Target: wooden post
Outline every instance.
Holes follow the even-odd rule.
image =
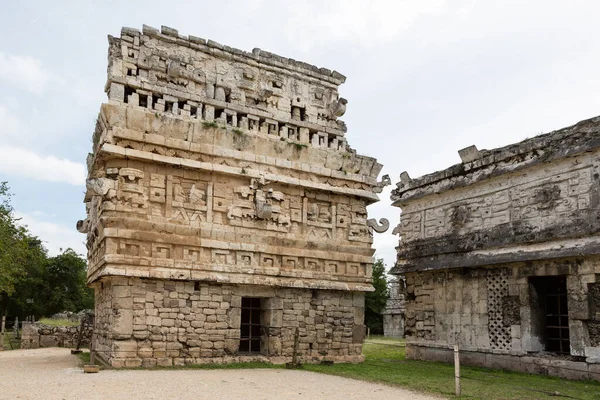
[[[2,317],[0,329],[0,351],[4,350],[4,341],[5,331],[6,315],[3,315]]]
[[[299,338],[299,328],[297,327],[296,326],[294,340],[293,354],[293,358],[292,363],[295,365],[297,365],[297,353]]]
[[[459,348],[458,344],[454,344],[454,355],[455,377],[455,390],[456,396],[460,396],[461,395],[460,374],[460,363],[459,352]]]
[[[367,340],[371,339],[370,338],[370,327],[367,327]]]
[[[83,351],[80,350],[81,341],[82,341],[83,332],[85,325],[85,318],[84,316],[81,320],[79,329],[77,342],[75,350],[71,350],[71,354],[79,354]]]
[[[90,346],[90,365],[95,365],[95,352],[93,343],[91,343]]]

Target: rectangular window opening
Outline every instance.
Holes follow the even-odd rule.
[[[136,92],[135,91],[132,87],[126,86],[125,85],[124,96],[124,103],[128,103],[129,99],[129,96]]]
[[[152,109],[154,110],[156,109],[156,105],[159,99],[162,99],[162,97],[161,95],[153,94],[152,97]]]
[[[542,340],[545,351],[560,354],[570,354],[570,338],[568,312],[567,289],[565,276],[546,276],[542,277],[533,277],[529,278],[534,297],[532,304],[532,321],[534,324],[533,332],[537,331],[538,335]]]
[[[262,334],[261,317],[262,310],[261,307],[261,298],[253,298],[243,297],[241,307],[241,329],[239,352],[241,353],[254,354],[261,354],[261,338]]]
[[[148,104],[148,96],[143,94],[139,94],[139,106],[145,108],[147,108]]]

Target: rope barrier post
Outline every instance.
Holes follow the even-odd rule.
[[[3,315],[2,317],[0,329],[0,351],[4,350],[4,341],[5,331],[6,315]]]
[[[461,394],[460,373],[460,363],[459,352],[459,348],[458,344],[454,344],[454,355],[455,377],[455,392],[456,396],[460,396]]]

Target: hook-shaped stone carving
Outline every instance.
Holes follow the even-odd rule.
[[[88,233],[89,231],[90,225],[89,220],[87,217],[85,220],[81,220],[77,221],[76,226],[77,231],[81,233]]]
[[[342,116],[345,114],[348,101],[344,98],[339,98],[339,99],[332,101],[332,102],[329,107],[330,114],[333,120],[334,119]]]
[[[114,181],[110,179],[106,178],[96,178],[94,179],[88,179],[86,182],[86,189],[92,192],[93,195],[105,196],[108,192],[108,191],[114,187]]]
[[[392,235],[396,235],[401,233],[401,224],[399,224],[393,229],[392,234]]]
[[[387,174],[385,175],[383,175],[381,181],[377,183],[373,190],[374,193],[381,193],[384,187],[385,187],[391,184],[392,183],[389,175]]]
[[[385,218],[381,218],[379,221],[379,225],[376,220],[376,219],[372,218],[367,220],[367,226],[368,226],[378,233],[382,233],[386,232],[389,228],[389,221]]]

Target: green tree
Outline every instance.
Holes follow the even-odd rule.
[[[86,286],[86,280],[87,266],[86,261],[82,258],[73,250],[68,247],[62,254],[49,258],[46,263],[45,273],[46,277],[45,282],[45,292],[44,296],[47,301],[46,315],[50,315],[62,311],[71,311],[75,312],[85,309],[93,308],[93,291]]]
[[[93,308],[93,291],[86,286],[86,262],[71,248],[54,257],[48,257],[40,239],[31,235],[26,227],[18,224],[18,219],[14,217],[13,209],[10,203],[10,194],[7,182],[0,182],[0,317],[8,312],[13,317],[24,317],[28,315],[48,316],[61,311],[77,311]]]
[[[86,261],[73,250],[69,248],[57,256],[44,258],[41,263],[31,263],[26,268],[26,275],[20,279],[17,285],[17,293],[13,296],[9,310],[10,314],[21,317],[29,315],[34,315],[38,317],[49,316],[58,312],[67,311],[77,312],[86,309],[93,309],[93,290],[86,286]]]
[[[365,325],[369,328],[372,334],[383,334],[383,316],[381,313],[384,311],[389,294],[388,293],[385,266],[382,258],[378,258],[373,265],[372,278],[372,283],[375,289],[375,291],[367,293],[365,297]]]
[[[31,240],[33,239],[29,234],[26,228],[18,226],[17,221],[13,214],[13,209],[10,203],[10,194],[8,186],[6,182],[0,182],[0,317],[6,314],[9,300],[14,294],[19,281],[25,274],[25,266],[28,258]]]
[[[44,280],[43,271],[47,258],[46,251],[43,246],[41,241],[35,237],[25,237],[25,242],[27,247],[27,251],[24,255],[22,262],[21,273],[15,281],[14,287],[15,289],[8,302],[8,313],[13,317],[17,316],[21,318],[31,315],[42,315],[42,311],[44,307],[44,302],[40,301],[32,301],[40,297],[40,288],[43,284]]]

